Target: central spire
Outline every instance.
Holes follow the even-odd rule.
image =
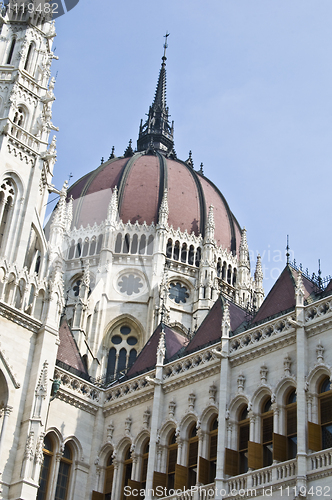
[[[174,128],[174,121],[170,127],[169,120],[169,111],[166,105],[166,51],[168,46],[167,41],[169,34],[167,32],[165,36],[164,53],[162,59],[162,63],[160,71],[154,100],[152,105],[149,109],[148,118],[145,123],[141,120],[137,145],[137,151],[143,151],[148,149],[157,150],[164,153],[169,153],[172,151],[174,144],[173,136]]]

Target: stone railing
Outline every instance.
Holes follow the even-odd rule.
[[[189,371],[198,367],[202,365],[205,365],[213,361],[216,361],[217,359],[212,350],[219,347],[218,344],[213,345],[182,358],[166,365],[164,369],[164,379],[166,383],[171,378]]]
[[[330,468],[332,467],[332,448],[325,450],[314,453],[309,456],[308,457],[308,462],[307,466],[309,471],[314,471],[314,470]]]
[[[153,372],[147,372],[143,375],[139,376],[122,383],[105,391],[105,402],[116,401],[130,394],[132,395],[149,387],[153,390],[152,388],[146,380],[146,376],[153,376]]]
[[[101,391],[97,389],[95,385],[78,377],[59,367],[55,367],[54,378],[60,380],[61,380],[61,384],[60,389],[66,389],[70,391],[79,396],[85,400],[94,404],[98,404],[101,400]]]
[[[324,316],[328,314],[328,313],[332,314],[332,300],[331,295],[330,297],[323,299],[308,306],[306,306],[305,313],[305,322],[308,323],[316,319]]]
[[[14,70],[14,68],[10,68],[1,66],[0,69],[0,80],[3,80],[10,81],[12,77],[12,74]]]
[[[236,493],[242,490],[253,489],[257,490],[271,484],[278,483],[282,483],[291,479],[296,479],[297,469],[297,464],[296,459],[277,464],[237,476],[228,479],[228,495],[232,497],[236,497]]]
[[[288,322],[288,318],[292,317],[291,313],[287,314],[287,315],[280,317],[273,321],[271,321],[253,329],[246,331],[231,338],[230,343],[230,353],[233,353],[252,345],[257,345],[258,343],[275,336],[286,333],[288,330],[294,327]]]
[[[14,139],[19,141],[26,146],[34,151],[38,152],[39,150],[40,142],[36,137],[29,133],[19,126],[15,124],[12,122],[10,122],[9,127],[9,133]]]

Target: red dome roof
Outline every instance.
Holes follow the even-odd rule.
[[[164,190],[168,188],[169,222],[174,228],[204,236],[204,228],[209,206],[214,205],[215,229],[215,237],[218,244],[229,250],[238,252],[241,236],[241,230],[226,201],[216,186],[201,174],[194,171],[190,165],[177,159],[167,158],[158,152],[154,155],[145,154],[140,152],[129,158],[114,158],[104,163],[94,171],[88,174],[75,183],[69,190],[68,195],[74,198],[73,226],[77,227],[98,224],[106,219],[112,188],[118,186],[119,208],[119,214],[124,223],[128,221],[134,224],[137,220],[141,225],[144,221],[149,225],[153,222],[157,225],[159,209]]]

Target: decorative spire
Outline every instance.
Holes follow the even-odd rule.
[[[53,220],[52,225],[56,224],[64,227],[66,226],[67,212],[66,201],[68,185],[68,181],[66,180],[60,193],[60,199],[55,210],[54,216]]]
[[[147,121],[143,124],[142,119],[139,130],[139,135],[137,143],[137,151],[143,151],[149,149],[152,140],[153,145],[155,150],[166,153],[170,153],[172,151],[174,144],[173,136],[174,130],[174,121],[171,126],[169,123],[169,111],[166,102],[166,50],[168,46],[167,41],[169,34],[167,32],[165,36],[164,53],[162,59],[162,63],[157,84],[154,100],[152,106],[150,106]]]
[[[208,216],[206,223],[205,230],[205,240],[204,238],[205,243],[213,243],[214,241],[214,232],[215,228],[214,213],[214,206],[210,204]]]
[[[258,253],[257,260],[255,274],[254,274],[256,285],[259,283],[262,283],[263,279],[263,272],[261,262],[261,257]]]
[[[231,327],[230,320],[229,305],[227,300],[223,300],[223,314],[222,318],[221,329],[222,337],[229,337],[230,327]]]
[[[287,239],[286,254],[286,261],[288,266],[289,262],[289,258],[290,256],[289,249],[290,251],[289,242],[289,235],[287,235]]]
[[[165,338],[165,334],[163,330],[162,330],[159,341],[157,351],[157,365],[161,366],[164,362],[166,351]]]
[[[246,230],[247,229],[243,228],[239,252],[240,254],[240,262],[242,265],[246,265],[250,267],[249,255],[248,242],[247,244]]]
[[[187,160],[186,161],[187,164],[192,168],[194,167],[194,163],[192,157],[192,152],[190,149],[189,154],[189,156]]]
[[[302,274],[299,270],[297,276],[295,292],[296,303],[297,307],[298,305],[302,306],[304,302],[304,287],[302,278]]]
[[[166,227],[168,222],[169,211],[168,202],[168,191],[169,190],[165,189],[159,211],[159,226]]]
[[[109,160],[115,158],[115,152],[114,154],[115,148],[113,145],[111,153],[109,157]]]
[[[204,175],[203,165],[203,161],[200,165],[199,173],[202,175]]]
[[[73,217],[73,198],[71,195],[70,198],[68,202],[67,203],[66,223],[66,231],[68,231],[70,230]]]
[[[88,289],[89,289],[90,283],[90,271],[89,262],[87,261],[84,271],[82,279],[82,284]]]

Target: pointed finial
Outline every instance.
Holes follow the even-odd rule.
[[[200,165],[200,168],[199,173],[202,175],[204,175],[203,166],[203,161]]]
[[[318,269],[318,279],[317,279],[319,287],[322,288],[322,282],[321,273],[321,269],[320,258],[318,261],[319,268]]]
[[[229,337],[229,333],[231,325],[230,324],[230,317],[229,306],[228,301],[224,299],[223,302],[223,312],[222,321],[221,325],[222,337]]]
[[[117,220],[118,210],[118,193],[117,186],[115,186],[113,190],[111,198],[108,209],[108,219],[111,223],[115,224],[116,220]]]
[[[105,163],[104,162],[104,157],[102,157],[101,160],[101,164]]]
[[[115,148],[113,145],[111,153],[109,157],[109,160],[115,158],[115,153],[114,155]]]
[[[255,274],[254,275],[256,284],[261,283],[263,280],[263,272],[261,262],[261,258],[260,254],[258,254],[257,259]]]
[[[164,328],[162,328],[160,335],[157,351],[157,365],[163,365],[165,357],[166,352],[165,335]]]
[[[187,160],[186,161],[187,165],[188,164],[192,169],[194,165],[192,158],[192,152],[190,149],[189,154],[189,156]]]
[[[167,187],[164,191],[164,192],[162,200],[159,211],[159,221],[158,221],[160,226],[166,226],[168,222],[169,211],[168,200],[168,192]]]
[[[211,204],[209,208],[208,219],[208,227],[213,229],[215,228],[214,215],[214,206],[212,205]]]
[[[132,139],[130,139],[128,146],[125,151],[124,156],[125,157],[130,157],[134,155],[134,152],[132,148]]]
[[[286,256],[287,266],[289,263],[289,259],[290,255],[289,250],[290,250],[289,243],[289,235],[287,235],[287,244],[286,251],[287,251]]]
[[[167,41],[168,37],[171,34],[166,31],[166,34],[164,36],[165,40],[164,47],[164,54],[162,58],[163,61],[163,65],[167,59],[166,55],[166,51],[168,47]]]

